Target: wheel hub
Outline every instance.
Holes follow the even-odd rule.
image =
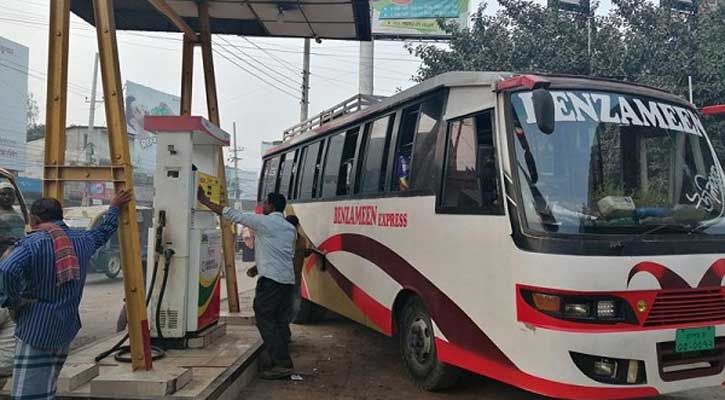
[[[433,339],[430,328],[424,319],[417,316],[410,326],[408,334],[408,347],[411,353],[417,362],[424,364],[429,360],[433,346]]]

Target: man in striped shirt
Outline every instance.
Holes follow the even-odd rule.
[[[55,395],[57,378],[66,358],[70,344],[80,330],[81,324],[78,310],[84,287],[86,274],[91,258],[97,250],[105,244],[117,229],[119,209],[132,199],[131,191],[122,191],[112,201],[103,223],[93,230],[74,230],[64,224],[62,206],[57,200],[50,198],[38,199],[31,207],[31,220],[36,231],[18,242],[14,250],[0,262],[0,306],[10,309],[16,321],[16,350],[12,394],[13,398],[53,399]]]

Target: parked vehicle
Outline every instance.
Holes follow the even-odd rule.
[[[456,72],[440,75],[354,113],[314,117],[287,131],[283,143],[265,153],[258,199],[277,191],[289,198],[287,213],[299,216],[302,230],[318,252],[306,261],[300,290],[304,301],[297,321],[315,321],[324,307],[399,340],[401,354],[410,375],[421,388],[436,389],[453,385],[462,368],[542,395],[570,399],[612,399],[637,398],[707,386],[720,386],[725,378],[725,194],[723,170],[696,109],[683,98],[649,86],[587,77],[509,74],[498,72]]]
[[[1,259],[7,249],[11,248],[16,240],[21,239],[24,234],[29,231],[29,224],[30,224],[27,206],[22,193],[17,184],[15,175],[6,169],[0,168],[0,184],[6,185],[9,184],[14,190],[14,198],[9,198],[7,202],[11,203],[15,213],[11,212],[8,218],[4,217],[0,219],[0,257]],[[17,216],[21,217],[24,223],[24,229],[20,231],[14,221],[20,222]]]
[[[122,265],[118,237],[117,233],[93,256],[91,265],[94,269],[94,272],[103,273],[110,279],[117,278],[122,269]],[[72,227],[82,229],[92,229],[102,222],[104,216],[109,206],[91,206],[89,207],[74,207],[68,208],[64,211],[65,223]],[[147,253],[148,232],[150,227],[152,227],[153,209],[145,207],[137,207],[137,215],[139,230],[139,235],[142,260],[142,265],[146,265]]]

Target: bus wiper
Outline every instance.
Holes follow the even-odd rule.
[[[542,224],[553,231],[557,231],[559,227],[559,223],[554,216],[550,206],[545,197],[538,188],[531,177],[524,171],[523,175],[531,191],[534,202],[534,208],[541,219]],[[524,169],[524,167],[518,160],[517,163],[520,169]]]
[[[688,231],[689,234],[700,233],[718,223],[722,221],[724,217],[723,216],[719,216],[717,217],[706,221],[702,221]]]
[[[679,233],[687,233],[688,235],[692,233],[692,230],[685,226],[674,224],[658,224],[647,230],[629,238],[623,241],[619,241],[612,243],[611,248],[617,248],[621,250],[633,243],[640,241],[644,237],[666,229],[669,229]]]

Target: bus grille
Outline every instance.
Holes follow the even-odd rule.
[[[725,297],[721,288],[712,288],[710,289],[700,289],[669,291],[663,291],[658,294],[643,326],[660,326],[696,323],[709,323],[717,321],[725,321]]]

